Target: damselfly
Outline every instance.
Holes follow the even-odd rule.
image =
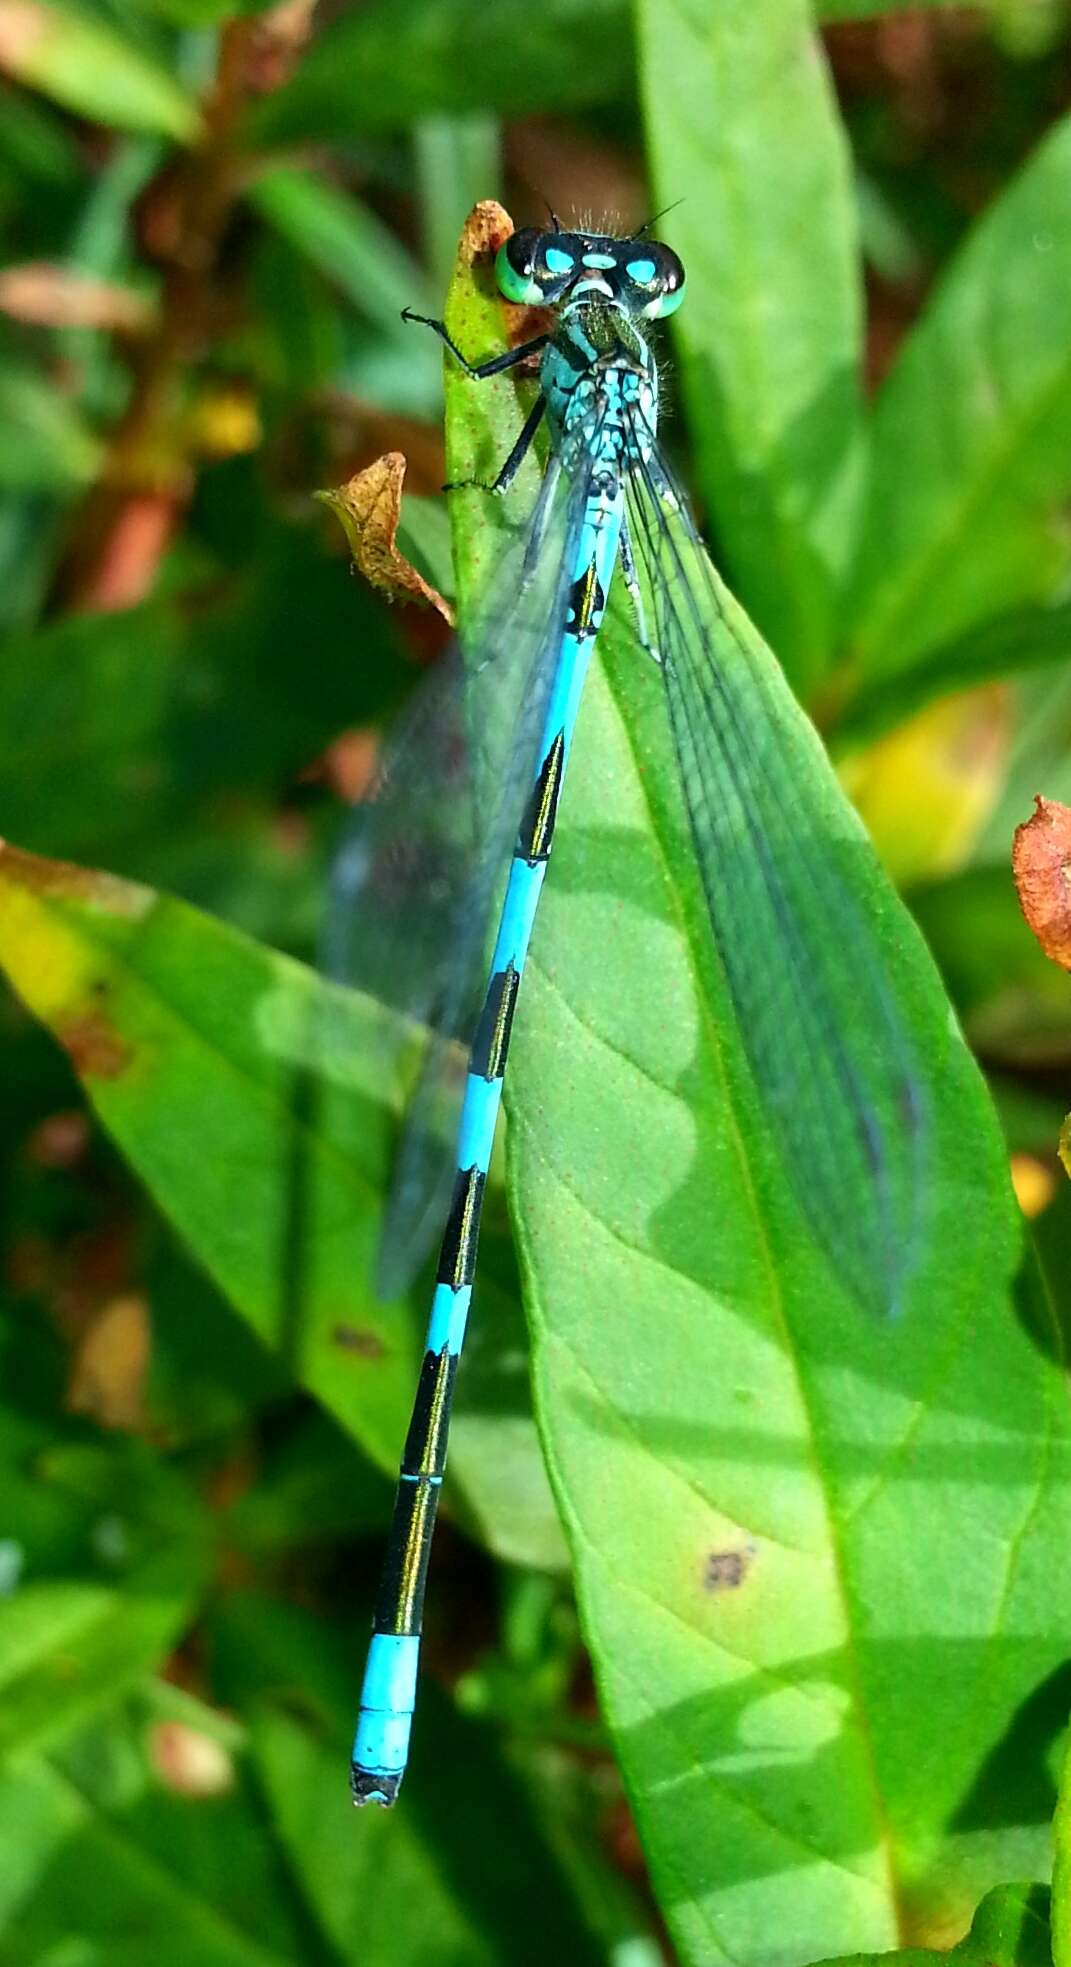
[[[712,570],[679,486],[657,445],[658,375],[649,330],[682,303],[686,274],[674,251],[643,233],[627,238],[564,229],[557,223],[511,235],[496,255],[497,286],[508,300],[553,310],[553,330],[472,366],[440,321],[426,321],[474,382],[540,356],[537,398],[490,491],[507,490],[545,417],[550,457],[534,509],[456,652],[424,686],[385,751],[374,797],[360,812],[335,869],[336,970],[420,1020],[431,1038],[403,1140],[383,1238],[380,1288],[397,1293],[446,1215],[423,1365],[404,1454],[362,1694],[351,1772],[356,1801],[394,1802],[407,1762],[428,1559],[445,1462],[450,1411],[471,1296],[482,1207],[515,1007],[547,861],[585,673],[617,565],[631,597],[639,647],[660,666],[685,802],[714,939],[750,1068],[809,1231],[847,1292],[869,1307],[896,1309],[913,1264],[926,1170],[927,1118],[908,1037],[884,975],[885,924],[841,863],[870,853],[813,732]],[[468,1072],[449,1070],[464,1047]]]

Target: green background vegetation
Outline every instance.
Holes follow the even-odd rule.
[[[796,1963],[953,1947],[964,1966],[1071,1960],[1063,1848],[1050,1924],[1048,1881],[1069,1694],[1069,1435],[1062,1367],[1068,1209],[1054,1161],[1071,1049],[1068,990],[1022,927],[1007,862],[1034,791],[1071,798],[1071,331],[1070,23],[1062,6],[1008,0],[985,11],[822,4],[817,28],[801,0],[378,1],[315,15],[301,1],[222,17],[215,0],[106,0],[74,9],[0,0],[0,748],[0,957],[6,969],[0,1491],[0,1964],[571,1963]],[[957,1046],[937,981],[916,966],[906,995],[941,1120],[925,1285],[900,1324],[862,1325],[805,1247],[754,1111],[682,832],[657,687],[615,619],[590,689],[515,1044],[508,1156],[493,1188],[433,1582],[414,1764],[395,1813],[351,1811],[344,1776],[371,1597],[419,1349],[424,1301],[379,1305],[369,1279],[399,1100],[390,1014],[323,984],[310,966],[333,841],[379,730],[445,639],[436,616],[384,602],[348,572],[341,530],[312,496],[391,450],[409,458],[402,544],[443,591],[455,591],[441,479],[502,454],[520,414],[515,384],[447,385],[432,338],[400,323],[402,305],[439,312],[468,208],[498,194],[518,220],[675,207],[660,228],[688,263],[689,294],[665,348],[678,384],[666,432],[722,571],[810,709],[932,949],[985,1079]],[[480,268],[456,276],[449,305],[474,356],[500,344],[507,324]],[[482,575],[501,522],[473,495],[453,502],[457,588]],[[1007,1150],[1045,1208],[1024,1238],[1009,1198]]]

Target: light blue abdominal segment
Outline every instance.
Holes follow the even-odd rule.
[[[541,352],[539,395],[491,491],[507,490],[543,416],[548,423],[552,458],[509,601],[469,654],[469,672],[520,683],[507,700],[517,729],[502,799],[488,823],[494,866],[462,880],[462,834],[428,830],[434,851],[425,867],[391,806],[357,838],[354,864],[382,898],[397,865],[416,890],[417,979],[449,937],[482,962],[492,898],[505,886],[489,968],[475,975],[478,1001],[447,992],[432,1033],[469,1048],[447,1214],[416,1397],[404,1450],[362,1692],[351,1767],[354,1800],[393,1804],[406,1766],[415,1696],[427,1567],[445,1466],[452,1397],[471,1302],[484,1189],[492,1153],[514,1012],[547,866],[583,685],[618,560],[635,606],[641,643],[662,666],[671,728],[712,928],[748,1059],[812,1229],[860,1300],[895,1308],[908,1269],[925,1175],[925,1118],[912,1057],[883,983],[880,951],[867,921],[822,854],[823,808],[802,805],[790,745],[779,754],[785,700],[743,660],[696,531],[656,444],[659,384],[645,324],[674,312],[684,292],[684,270],[671,250],[645,235],[628,239],[551,229],[513,233],[495,265],[506,298],[554,310],[554,331],[472,368],[440,322],[428,323],[476,381]],[[435,764],[415,773],[414,806],[432,782]],[[437,699],[426,727],[448,753]]]

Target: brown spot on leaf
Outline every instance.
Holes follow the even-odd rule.
[[[365,579],[391,600],[402,598],[435,608],[451,626],[454,613],[445,599],[419,573],[397,547],[397,534],[406,461],[401,452],[389,452],[335,490],[316,494],[337,516],[345,532],[355,566]]]
[[[58,1024],[55,1034],[68,1053],[79,1076],[118,1077],[126,1068],[132,1057],[132,1049],[102,1013],[88,1013]]]
[[[341,1349],[366,1359],[380,1359],[384,1354],[385,1348],[378,1334],[370,1330],[354,1326],[340,1321],[334,1328],[332,1334],[333,1342]]]
[[[1071,970],[1071,808],[1036,794],[1034,816],[1015,831],[1012,855],[1013,872],[1023,913],[1044,954],[1065,969]]]
[[[706,1590],[717,1593],[737,1590],[743,1583],[755,1554],[755,1545],[748,1544],[742,1547],[711,1552],[707,1555],[704,1571],[704,1586]]]

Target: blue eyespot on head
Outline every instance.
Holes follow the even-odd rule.
[[[544,262],[548,271],[553,275],[560,276],[572,272],[575,262],[573,254],[558,247],[552,246],[547,246],[544,253]]]

